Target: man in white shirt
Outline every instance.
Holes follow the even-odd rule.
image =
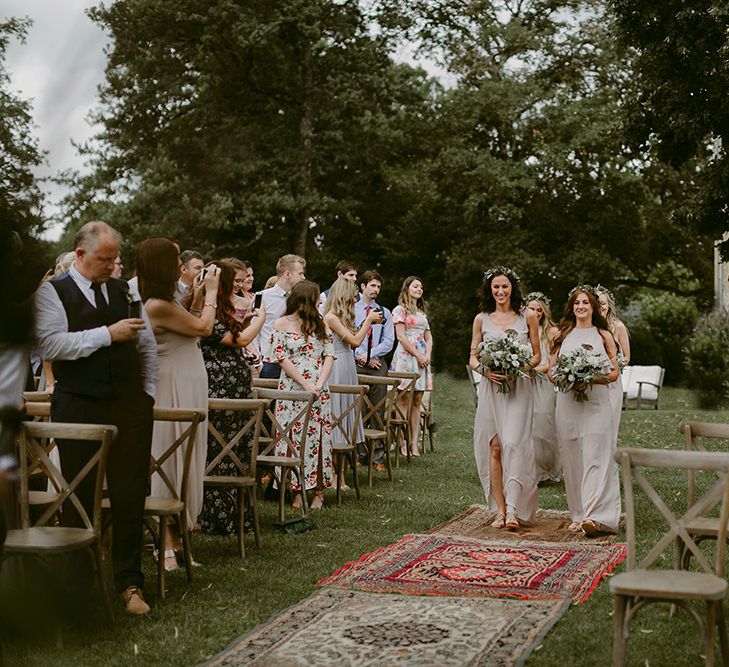
[[[369,270],[363,273],[360,286],[360,298],[355,304],[355,327],[359,328],[372,309],[380,309],[383,314],[383,323],[371,325],[369,334],[354,352],[358,374],[386,377],[389,370],[384,357],[392,351],[395,338],[394,327],[390,310],[379,305],[376,300],[382,287],[382,277],[377,271]],[[379,440],[375,445],[374,468],[379,472],[384,471],[384,444]],[[387,386],[373,384],[367,394],[374,405],[383,398],[387,392]],[[366,457],[366,449],[360,451],[360,458]],[[378,428],[377,423],[369,423],[370,428]],[[379,413],[384,419],[384,405]]]
[[[261,308],[265,311],[266,319],[257,339],[257,347],[263,360],[263,366],[260,373],[260,378],[278,378],[281,372],[279,364],[268,361],[270,353],[270,341],[274,322],[285,314],[288,293],[294,285],[305,279],[306,260],[296,254],[288,254],[279,258],[276,266],[277,278],[277,284],[262,292]]]
[[[144,310],[134,298],[126,282],[111,277],[120,242],[118,233],[104,222],[90,222],[81,228],[75,238],[76,258],[68,272],[41,285],[35,294],[36,334],[42,357],[52,363],[56,381],[51,410],[52,420],[58,422],[114,424],[119,432],[111,447],[106,471],[113,526],[112,560],[115,586],[130,614],[144,615],[150,610],[142,595],[144,579],[141,568],[144,505],[147,489],[153,419],[152,413],[159,366],[155,339]],[[90,458],[89,442],[58,440],[62,471],[66,479],[73,479]],[[78,488],[77,494],[88,514],[93,502],[93,475],[89,475],[87,484]],[[80,518],[72,507],[64,507],[63,523],[74,526]]]

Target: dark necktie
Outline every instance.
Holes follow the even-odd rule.
[[[94,293],[97,311],[105,318],[108,316],[109,311],[109,307],[101,289],[101,284],[99,283],[92,282],[91,285],[92,290]]]
[[[372,347],[373,345],[373,336],[372,325],[370,325],[369,330],[367,336],[367,347],[366,364],[370,361]],[[366,319],[372,309],[371,306],[367,305],[365,309],[366,313]]]

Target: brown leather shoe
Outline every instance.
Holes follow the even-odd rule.
[[[378,464],[374,464],[373,469],[374,471],[379,472],[385,472],[386,470],[385,464],[380,463]]]
[[[141,588],[137,586],[129,586],[121,595],[121,599],[126,608],[127,612],[133,615],[146,615],[150,610],[150,608],[144,600]]]

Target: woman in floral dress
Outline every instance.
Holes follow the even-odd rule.
[[[410,441],[409,445],[411,456],[419,456],[418,445],[418,432],[423,392],[432,390],[432,377],[430,369],[430,362],[433,342],[427,317],[425,304],[423,298],[423,285],[421,279],[410,275],[403,283],[398,300],[398,305],[391,311],[398,343],[392,359],[392,370],[397,372],[418,373],[419,377],[416,383],[410,418]],[[407,400],[404,396],[399,407],[402,414],[407,414]],[[400,454],[407,455],[404,442],[400,446]],[[400,388],[404,388],[408,382],[403,381]]]
[[[216,304],[210,304],[216,308],[216,316],[211,335],[201,339],[201,346],[208,377],[209,397],[214,398],[247,399],[251,397],[251,371],[243,356],[242,350],[257,336],[265,320],[265,312],[258,310],[252,322],[246,329],[235,317],[235,311],[232,299],[235,269],[225,260],[216,262],[220,269],[220,278]],[[202,512],[199,519],[203,531],[214,534],[230,534],[235,532],[237,521],[237,508],[234,498],[223,489],[205,489]],[[209,421],[228,442],[244,426],[245,414],[238,411],[227,411],[215,410],[209,412]],[[239,474],[234,461],[225,456],[209,474],[222,476]],[[251,461],[251,438],[242,438],[235,449],[239,459],[245,465]],[[208,437],[207,462],[211,461],[221,452],[221,446],[210,433]]]
[[[308,391],[316,395],[309,417],[306,439],[304,490],[316,489],[310,508],[315,509],[323,507],[323,489],[332,486],[333,468],[332,460],[330,395],[328,388],[328,379],[332,369],[335,355],[331,334],[327,330],[317,308],[320,294],[319,286],[312,282],[304,280],[294,286],[288,295],[285,315],[274,322],[271,340],[271,358],[264,360],[279,364],[283,372],[279,382],[279,389],[287,391]],[[277,419],[284,429],[301,410],[300,404],[292,401],[278,401],[276,408]],[[302,506],[301,488],[297,479],[292,479],[291,487],[295,494],[292,506],[297,509]],[[301,426],[295,426],[292,430],[292,437],[295,443],[301,434]],[[277,455],[286,456],[286,443],[279,443]]]

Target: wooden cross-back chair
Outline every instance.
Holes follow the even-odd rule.
[[[396,444],[395,457],[396,467],[399,467],[400,451],[399,439],[401,435],[405,443],[406,457],[409,464],[411,456],[410,452],[411,430],[410,419],[412,415],[415,387],[420,374],[391,371],[388,371],[388,377],[397,379],[405,385],[396,387],[398,394],[392,408],[393,413],[390,422],[390,427],[393,433],[393,439]]]
[[[43,508],[54,502],[61,490],[53,477],[48,478],[43,469],[36,460],[28,462],[29,492],[29,505],[34,508]],[[50,398],[49,394],[42,392],[25,392],[23,396],[26,400],[25,413],[36,422],[49,421],[51,414],[51,404],[45,400]],[[50,458],[57,464],[59,460],[58,453],[52,453],[56,447],[54,439],[45,439],[40,441]],[[46,490],[39,490],[38,485],[46,485]]]
[[[432,453],[434,450],[434,441],[433,434],[435,430],[433,420],[433,390],[431,389],[424,392],[421,407],[421,451],[426,452],[428,442]]]
[[[95,566],[97,580],[108,619],[113,622],[113,615],[101,567],[101,511],[102,487],[110,445],[118,432],[114,426],[104,425],[48,422],[25,422],[20,426],[19,443],[21,454],[19,458],[21,528],[8,530],[2,558],[20,555],[30,555],[42,560],[44,556],[62,555],[81,550],[91,551]],[[73,480],[66,480],[60,469],[49,457],[44,443],[55,438],[69,440],[79,440],[99,443],[99,447]],[[37,461],[46,476],[55,480],[60,492],[54,500],[44,508],[39,517],[31,520],[29,496],[28,461]],[[59,514],[64,503],[72,504],[82,525],[78,527],[56,526],[49,523]],[[95,475],[93,500],[90,516],[75,493],[79,486],[87,477]]]
[[[245,509],[250,506],[253,516],[254,541],[257,547],[261,548],[261,538],[257,503],[256,482],[256,467],[263,415],[269,401],[254,399],[240,399],[210,398],[208,402],[208,411],[234,411],[246,414],[241,427],[229,441],[214,427],[212,419],[208,419],[208,433],[220,444],[221,450],[206,466],[203,481],[205,487],[220,489],[229,494],[235,502],[238,513],[238,551],[241,558],[245,558]],[[251,440],[251,455],[248,461],[241,461],[237,451],[238,444],[247,436]],[[220,475],[212,474],[219,463],[226,460],[231,461],[237,474],[231,475]]]
[[[369,385],[345,385],[329,384],[330,394],[339,394],[353,397],[350,403],[345,406],[341,413],[335,414],[332,401],[332,449],[337,477],[337,503],[341,504],[342,493],[341,484],[343,477],[345,462],[349,462],[352,473],[357,500],[361,497],[358,475],[358,435],[359,427],[362,423],[362,408],[364,397],[369,389]]]
[[[712,451],[729,452],[729,424],[688,421],[681,421],[679,425],[679,431],[684,437],[686,451],[707,451],[706,446],[708,440],[718,448]],[[688,522],[685,529],[694,539],[698,543],[705,540],[716,540],[719,533],[719,518],[715,516],[700,515]],[[680,566],[684,569],[688,569],[692,553],[680,540],[677,544],[677,554]],[[695,503],[696,487],[696,478],[695,471],[688,470],[688,488],[687,501],[689,505]]]
[[[177,523],[182,541],[185,565],[188,583],[192,581],[192,558],[190,540],[190,525],[188,527],[186,505],[190,473],[190,469],[198,424],[206,419],[205,411],[179,408],[155,407],[153,412],[154,422],[178,422],[186,425],[181,434],[170,444],[160,456],[151,455],[149,477],[159,476],[169,496],[149,496],[145,499],[144,514],[145,522],[155,541],[158,554],[158,594],[161,600],[165,597],[165,578],[164,555],[168,522],[171,518]],[[182,479],[179,491],[164,469],[164,464],[180,447],[184,447]]]
[[[624,665],[626,656],[629,622],[643,606],[653,602],[666,602],[685,609],[696,623],[703,641],[707,665],[713,665],[715,632],[718,627],[723,663],[729,665],[729,644],[727,638],[723,604],[727,591],[727,583],[723,575],[727,525],[729,515],[729,453],[673,451],[667,450],[626,448],[617,450],[615,458],[622,467],[626,516],[627,548],[626,571],[610,578],[609,587],[615,598],[614,614],[613,665]],[[643,473],[644,469],[661,470],[711,471],[719,475],[719,479],[680,517],[676,517],[667,504]],[[653,505],[667,521],[669,528],[641,559],[637,554],[634,486],[640,488]],[[720,504],[720,523],[715,564],[711,565],[685,527],[689,522],[714,508]],[[692,552],[701,568],[700,572],[682,570],[677,567],[657,569],[666,550],[678,539]],[[698,601],[706,602],[706,624],[690,603]]]
[[[383,441],[385,462],[389,480],[393,480],[390,452],[392,440],[392,430],[390,426],[395,402],[399,394],[398,389],[399,379],[390,377],[383,377],[358,374],[358,383],[365,386],[374,385],[384,385],[388,387],[386,393],[377,401],[373,402],[369,395],[365,394],[363,401],[362,420],[366,426],[364,430],[365,442],[368,454],[368,486],[372,487],[375,448],[378,441]]]
[[[279,521],[283,522],[285,518],[285,494],[290,475],[295,476],[301,490],[303,514],[308,515],[308,503],[305,485],[305,461],[308,426],[313,404],[316,398],[314,393],[302,391],[287,391],[272,389],[254,385],[254,392],[257,398],[266,400],[268,404],[266,408],[259,443],[259,453],[257,459],[257,477],[260,477],[263,469],[270,471],[277,483],[279,491]],[[295,412],[293,417],[285,427],[280,422],[276,414],[276,406],[279,401],[291,402]],[[285,455],[277,454],[282,444],[285,449]],[[300,434],[295,434],[296,429]]]

